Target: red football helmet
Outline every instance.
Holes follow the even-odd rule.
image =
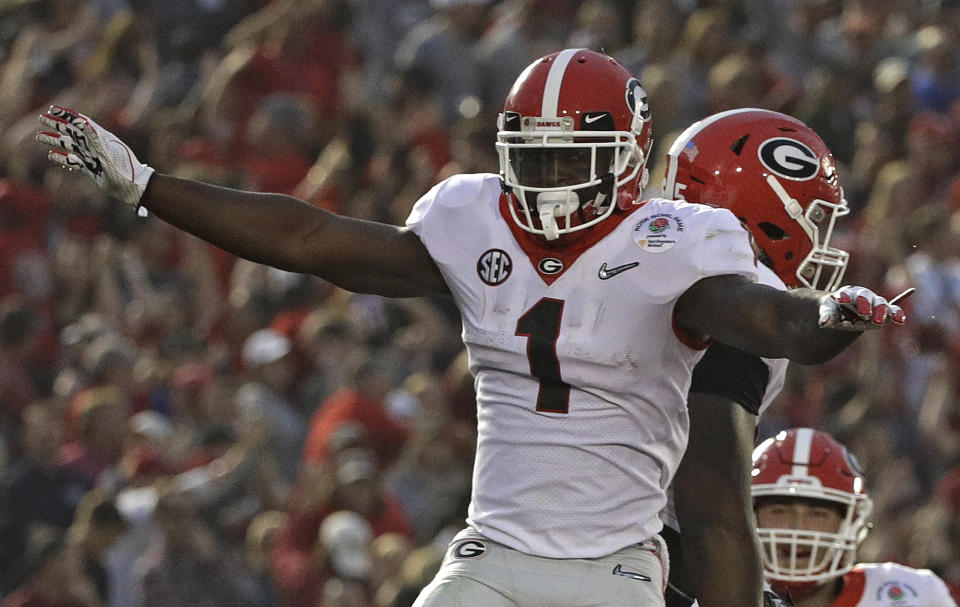
[[[872,502],[866,494],[864,479],[855,458],[846,448],[826,433],[808,428],[797,428],[783,431],[761,443],[754,451],[751,490],[755,508],[763,498],[805,498],[841,504],[844,515],[835,533],[793,529],[757,528],[766,578],[776,590],[789,589],[795,597],[827,580],[843,575],[854,566],[857,548],[868,532],[868,517],[872,509]],[[790,550],[780,552],[784,546]]]
[[[663,191],[665,196],[728,208],[746,225],[765,256],[765,261],[789,288],[803,286],[831,291],[840,286],[848,260],[847,252],[829,246],[836,218],[849,212],[831,152],[819,136],[802,122],[784,114],[768,110],[748,108],[719,113],[694,123],[678,137],[669,149]]]
[[[650,113],[646,95],[639,82],[628,70],[609,56],[585,49],[566,49],[540,58],[525,69],[514,83],[498,120],[497,144],[502,182],[515,194],[517,204],[510,205],[513,218],[522,229],[555,240],[559,235],[587,228],[610,216],[617,207],[626,208],[637,199],[647,179],[646,163],[652,142]]]

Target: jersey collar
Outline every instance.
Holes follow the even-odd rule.
[[[580,232],[561,236],[557,242],[547,241],[543,236],[527,232],[520,227],[512,218],[509,206],[512,202],[513,194],[504,192],[500,196],[499,209],[516,242],[524,252],[540,278],[548,286],[565,273],[582,254],[610,233],[624,220],[637,210],[646,204],[647,200],[636,202],[627,212],[617,212],[598,224]],[[556,264],[545,264],[544,260],[559,260],[560,270],[545,273],[544,268],[556,267]]]

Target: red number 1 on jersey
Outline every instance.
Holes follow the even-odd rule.
[[[518,319],[515,335],[527,337],[527,353],[531,374],[539,380],[539,388],[536,406],[537,411],[560,413],[568,413],[570,386],[562,380],[556,349],[556,344],[559,334],[564,301],[550,298],[542,298]]]

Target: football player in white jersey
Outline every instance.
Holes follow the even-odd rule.
[[[40,142],[51,147],[50,160],[90,175],[108,193],[239,256],[290,271],[314,274],[348,290],[397,297],[450,294],[458,307],[477,396],[478,442],[466,529],[453,540],[437,578],[421,593],[417,606],[662,606],[668,565],[658,516],[687,439],[686,399],[693,367],[710,339],[759,355],[817,365],[835,355],[866,329],[904,322],[903,310],[867,289],[853,286],[828,293],[807,289],[789,293],[757,283],[757,261],[746,231],[730,211],[677,201],[637,199],[647,174],[651,122],[646,97],[636,78],[609,56],[583,49],[567,49],[539,58],[520,74],[499,117],[500,174],[456,175],[437,184],[416,203],[404,227],[362,221],[330,213],[289,196],[233,190],[164,175],[139,162],[129,147],[83,114],[55,106],[41,116]]]
[[[791,599],[795,607],[957,607],[945,583],[930,570],[912,568],[895,563],[856,564],[856,551],[869,530],[868,519],[873,506],[855,457],[829,434],[808,428],[796,428],[783,431],[761,443],[754,452],[751,478],[753,502],[765,576],[778,593]]]
[[[832,291],[840,285],[848,261],[848,253],[830,246],[835,220],[848,212],[833,156],[821,138],[801,121],[779,112],[746,107],[715,114],[693,124],[679,135],[668,151],[664,182],[665,196],[727,208],[751,231],[761,262],[759,281],[779,289],[809,287]],[[781,391],[788,362],[784,359],[766,359],[714,342],[695,368],[688,403],[691,430],[688,446],[671,487],[673,499],[661,516],[671,558],[670,580],[667,592],[667,607],[689,607],[697,596],[700,607],[739,607],[759,604],[762,588],[762,569],[753,523],[748,474],[757,418]]]

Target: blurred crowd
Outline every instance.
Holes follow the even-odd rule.
[[[919,290],[906,304],[908,326],[866,335],[840,357],[820,367],[791,366],[786,388],[759,426],[760,439],[792,425],[831,431],[861,459],[877,510],[861,558],[932,568],[960,595],[960,70],[960,1],[943,0],[0,0],[0,597],[0,606],[97,607],[204,606],[407,607],[438,567],[447,542],[462,525],[469,497],[476,419],[456,310],[445,300],[393,300],[350,294],[318,279],[249,263],[106,198],[84,178],[50,166],[34,139],[39,111],[52,103],[78,108],[130,143],[139,156],[160,171],[240,188],[289,193],[346,215],[401,224],[418,196],[439,180],[458,172],[496,172],[495,115],[513,80],[536,56],[574,45],[606,51],[637,73],[650,96],[655,139],[649,196],[658,196],[663,154],[679,130],[710,113],[737,107],[763,107],[792,114],[818,131],[835,154],[852,212],[839,222],[834,243],[853,255],[847,282],[870,286],[888,297],[911,285]]]

